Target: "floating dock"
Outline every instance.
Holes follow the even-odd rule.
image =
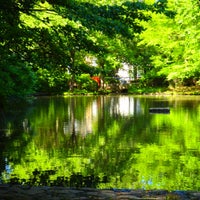
[[[169,114],[170,112],[170,108],[168,107],[155,107],[153,108],[149,108],[149,112],[152,113],[162,113]]]

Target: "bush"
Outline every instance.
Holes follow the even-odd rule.
[[[90,91],[88,92],[94,92],[98,90],[98,85],[96,81],[92,80],[89,74],[83,74],[79,75],[77,78],[76,76],[76,81],[78,85],[77,84],[78,89]]]
[[[11,97],[22,98],[33,93],[33,90],[35,82],[35,76],[31,69],[32,68],[25,63],[15,61],[11,60],[13,61],[9,61],[1,63],[0,64],[0,86],[1,84],[0,92],[0,97],[6,99]]]
[[[68,90],[69,88],[69,86],[70,74],[67,72],[56,70],[51,72],[50,70],[39,68],[37,72],[36,73],[37,77],[36,88],[37,88],[37,92],[48,93],[54,93],[58,94]]]

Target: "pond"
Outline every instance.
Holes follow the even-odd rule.
[[[186,190],[200,190],[200,96],[146,96],[114,95],[112,96],[81,96],[59,97],[40,97],[35,99],[31,104],[15,105],[1,111],[0,136],[0,183],[56,186],[77,187],[110,188],[151,189]],[[170,113],[150,113],[148,109],[153,107],[166,108],[170,108]]]

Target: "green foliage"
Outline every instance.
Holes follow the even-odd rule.
[[[162,13],[158,14],[152,14],[152,20],[145,24],[146,30],[141,34],[142,43],[146,43],[149,49],[153,47],[155,51],[153,55],[149,55],[152,61],[153,65],[156,70],[158,75],[162,75],[166,76],[168,80],[177,84],[195,84],[195,80],[199,80],[199,59],[197,59],[197,55],[199,55],[199,44],[198,40],[199,36],[199,4],[195,1],[178,1],[176,2],[172,1],[168,1],[167,7],[173,9],[176,14],[172,18],[167,16]]]
[[[76,82],[78,85],[78,87],[79,89],[88,91],[93,92],[98,90],[98,86],[96,82],[95,81],[91,79],[90,74],[82,74],[79,76],[75,78],[77,79]]]
[[[1,84],[0,94],[1,98],[14,97],[24,97],[33,93],[33,89],[35,81],[35,76],[30,66],[29,67],[27,63],[19,62],[14,56],[13,58],[9,58],[8,57],[6,61],[0,61],[0,72],[1,70],[0,77],[0,86]]]
[[[102,68],[101,73],[105,76],[117,71],[113,68],[119,68],[118,64],[123,58],[119,58],[120,54],[119,41],[124,38],[131,39],[135,32],[141,32],[142,28],[136,19],[141,19],[146,20],[146,16],[141,12],[146,9],[145,4],[137,2],[130,3],[123,1],[117,1],[113,3],[102,1],[93,2],[77,1],[43,1],[31,0],[22,2],[12,1],[4,2],[0,8],[1,26],[2,28],[0,33],[2,38],[1,47],[6,49],[5,54],[9,54],[13,52],[19,56],[19,61],[25,62],[31,65],[33,71],[37,77],[36,85],[36,89],[49,91],[53,88],[59,92],[62,87],[61,78],[66,84],[67,80],[62,79],[57,71],[61,70],[65,74],[67,70],[72,76],[70,84],[74,84],[76,74],[87,73],[93,74],[97,73],[86,67],[85,60],[88,55],[92,55],[95,58],[101,58],[104,54],[106,63],[103,67],[99,65],[99,69]],[[40,75],[42,70],[45,75]],[[120,47],[124,46],[121,43]],[[56,78],[57,73],[59,77]]]
[[[53,90],[59,93],[68,88],[72,89],[77,77],[82,77],[79,75],[88,73],[92,76],[98,74],[104,79],[104,77],[113,77],[124,62],[132,65],[144,72],[143,81],[146,85],[155,86],[169,82],[175,85],[181,84],[186,85],[196,84],[199,80],[199,29],[199,4],[195,1],[171,1],[160,0],[158,1],[148,0],[144,2],[137,1],[131,2],[123,0],[107,1],[103,0],[93,1],[80,0],[76,1],[56,1],[52,0],[44,1],[35,0],[23,1],[10,0],[8,1],[3,0],[0,6],[0,40],[1,60],[6,63],[7,57],[15,56],[15,61],[21,65],[31,66],[31,70],[37,77],[35,88],[48,91]],[[89,56],[98,62],[95,70],[91,63],[85,62]],[[20,86],[12,80],[8,78],[8,88],[11,88],[13,84]],[[10,77],[9,72],[3,71],[4,76]],[[3,96],[7,95],[7,91],[1,91]],[[30,93],[28,87],[25,93]],[[71,80],[69,80],[68,73],[71,75]],[[42,78],[41,71],[45,72]],[[17,63],[15,73],[18,71]],[[12,90],[8,89],[11,95]],[[66,83],[69,85],[65,88]]]
[[[51,94],[61,93],[69,89],[69,83],[71,76],[68,72],[61,70],[54,70],[48,69],[50,70],[39,68],[36,73],[37,80],[36,84],[37,88],[36,87],[36,92],[40,92],[48,94],[48,93]]]
[[[133,94],[159,94],[164,93],[167,89],[167,87],[157,87],[159,86],[155,87],[156,86],[150,87],[149,85],[147,86],[143,85],[145,84],[140,85],[132,84],[133,85],[129,86],[128,91],[128,93]]]

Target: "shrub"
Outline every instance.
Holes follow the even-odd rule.
[[[96,81],[92,80],[89,74],[82,74],[76,77],[76,81],[78,85],[78,87],[77,85],[78,89],[85,90],[92,92],[97,91],[98,87],[98,85]]]

